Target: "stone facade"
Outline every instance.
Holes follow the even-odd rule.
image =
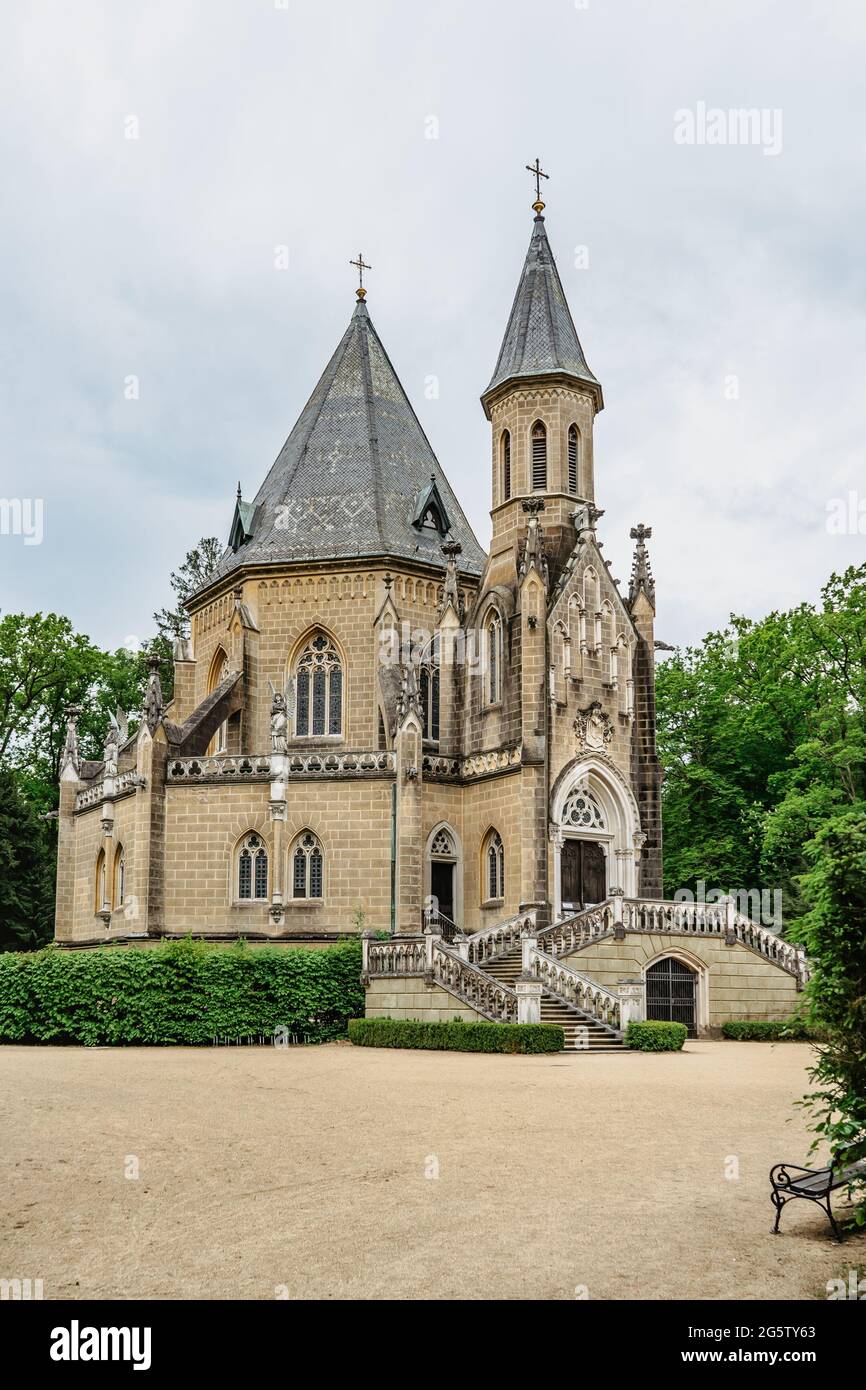
[[[595,493],[593,427],[603,399],[576,336],[538,207],[532,241],[493,379],[481,400],[491,427],[491,546],[482,552],[425,437],[369,318],[363,290],[342,341],[253,502],[237,497],[228,548],[207,582],[188,600],[190,631],[175,644],[174,699],[165,705],[154,669],[139,730],[109,729],[102,761],[82,761],[71,711],[60,797],[56,938],[65,945],[154,940],[191,933],[217,940],[324,942],[364,930],[412,937],[430,919],[471,935],[528,912],[537,930],[614,895],[655,900],[662,895],[661,776],[655,746],[654,638],[655,594],[642,524],[627,596],[605,562]],[[711,1017],[785,1012],[792,976],[714,944],[705,965],[716,974]],[[371,980],[370,1010],[477,1016],[437,986],[410,978],[399,984]],[[650,942],[580,955],[602,982],[638,969]]]

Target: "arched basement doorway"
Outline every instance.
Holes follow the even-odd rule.
[[[685,1023],[690,1037],[697,1037],[698,973],[682,960],[668,955],[648,966],[645,972],[646,1002],[646,1019]]]

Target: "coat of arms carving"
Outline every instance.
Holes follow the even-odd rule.
[[[614,731],[612,722],[603,710],[599,701],[593,701],[585,710],[579,711],[574,722],[574,729],[580,745],[591,750],[602,751],[612,739]]]

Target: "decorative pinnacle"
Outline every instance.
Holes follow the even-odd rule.
[[[541,178],[548,179],[549,175],[542,170],[540,164],[540,160],[537,156],[535,164],[525,166],[526,170],[530,172],[534,176],[536,185],[536,200],[532,206],[537,215],[541,214],[545,207],[545,203],[541,200],[540,191],[540,182]]]
[[[653,605],[655,604],[655,585],[645,541],[652,537],[652,528],[640,523],[630,529],[630,538],[637,542],[634,554],[629,589],[629,604],[633,603],[640,589],[644,590]]]
[[[365,262],[363,257],[363,253],[359,251],[357,260],[350,260],[349,264],[356,267],[359,273],[359,286],[356,292],[357,298],[362,301],[365,299],[367,292],[363,285],[363,273],[365,269],[372,269],[372,266]]]

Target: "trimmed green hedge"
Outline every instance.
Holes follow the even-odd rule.
[[[299,1041],[320,1042],[345,1036],[348,1019],[364,1009],[360,943],[352,942],[319,949],[209,945],[189,939],[151,947],[131,948],[107,947],[84,951],[64,951],[51,947],[36,953],[0,953],[0,1042],[102,1045],[205,1045],[217,1040],[272,1037],[278,1027]]]
[[[809,1029],[801,1019],[789,1018],[784,1020],[729,1020],[722,1025],[722,1035],[729,1040],[783,1041],[797,1041],[810,1040],[816,1036],[814,1030]]]
[[[680,1023],[655,1020],[631,1021],[626,1029],[625,1038],[626,1047],[646,1051],[672,1051],[681,1050],[686,1040],[688,1031],[685,1025]]]
[[[531,1054],[557,1052],[564,1048],[564,1032],[561,1026],[552,1024],[501,1024],[489,1022],[466,1022],[458,1020],[446,1022],[431,1022],[385,1018],[356,1018],[349,1021],[348,1029],[350,1041],[358,1046]]]

